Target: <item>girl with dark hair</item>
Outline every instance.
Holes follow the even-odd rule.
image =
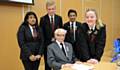
[[[20,49],[20,57],[24,66],[25,70],[38,70],[40,62],[41,57],[43,53],[43,39],[44,41],[41,29],[38,27],[38,21],[37,17],[35,13],[30,11],[31,12],[27,12],[26,17],[25,15],[24,21],[20,26],[17,33],[17,38]]]

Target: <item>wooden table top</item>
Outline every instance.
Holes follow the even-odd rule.
[[[97,64],[95,64],[93,65],[92,63],[93,67],[94,67],[93,70],[116,70],[117,67],[115,63],[105,62],[101,62]],[[71,67],[60,69],[63,70],[76,70],[74,69],[73,69]]]

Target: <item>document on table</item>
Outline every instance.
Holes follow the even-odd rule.
[[[94,66],[92,65],[80,64],[73,64],[72,68],[76,70],[93,70]]]

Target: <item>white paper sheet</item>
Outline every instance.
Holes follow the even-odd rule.
[[[93,70],[93,66],[91,65],[79,64],[74,64],[72,67],[73,69],[78,70]]]

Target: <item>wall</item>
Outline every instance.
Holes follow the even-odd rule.
[[[19,70],[17,69],[22,67],[20,67],[20,63],[18,59],[19,59],[19,55],[17,54],[19,54],[19,50],[17,46],[16,38],[16,34],[17,28],[18,27],[20,22],[21,22],[22,18],[21,14],[22,10],[21,5],[6,4],[2,3],[1,5],[0,3],[0,17],[1,15],[0,20],[0,33],[1,31],[0,36],[0,48],[1,46],[0,51],[0,69],[7,70]]]
[[[119,32],[120,28],[120,15],[119,17],[120,9],[120,4],[119,6],[120,0],[115,0],[117,1],[113,1],[112,4],[113,5],[112,8],[112,13],[113,17],[112,20],[113,26],[113,30],[114,34],[113,32],[114,36],[114,39],[119,37],[120,39],[120,30]]]
[[[25,14],[28,10],[32,10],[35,11],[39,20],[39,17],[44,15],[45,13],[46,15],[45,2],[47,0],[35,0],[35,4],[34,6],[18,4],[8,3],[0,3],[0,33],[1,31],[0,36],[0,69],[5,70],[23,70],[23,67],[19,58],[19,48],[17,43],[16,36],[17,30],[23,19]],[[119,20],[120,16],[119,17],[120,7],[120,0],[55,0],[57,4],[57,14],[61,15],[63,18],[64,22],[68,21],[67,12],[70,8],[72,8],[76,9],[78,13],[78,17],[77,20],[80,21],[84,21],[84,13],[86,8],[95,8],[98,12],[98,14],[105,24],[106,24],[107,28],[107,37],[106,50],[104,51],[112,50],[112,44],[113,40],[120,36],[120,24]]]

